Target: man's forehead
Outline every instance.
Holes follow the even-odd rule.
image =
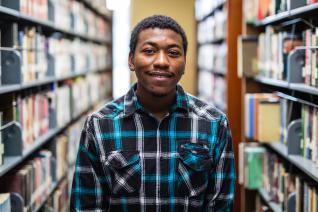
[[[180,44],[181,46],[182,44],[182,38],[180,34],[171,29],[167,28],[162,29],[160,28],[148,28],[143,30],[139,33],[137,42],[141,44],[146,43],[151,40],[154,41],[158,40],[159,41],[164,40],[170,42],[175,42]]]

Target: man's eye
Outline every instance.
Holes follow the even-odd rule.
[[[169,53],[168,51],[169,55],[175,57],[180,56],[180,52],[176,51],[169,51]]]
[[[143,52],[147,54],[153,54],[155,51],[151,49],[144,49]]]

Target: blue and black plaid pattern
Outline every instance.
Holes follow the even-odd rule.
[[[232,149],[232,139],[226,116],[214,107],[203,102],[183,91],[182,87],[178,85],[176,101],[167,115],[160,121],[146,111],[138,101],[135,93],[136,85],[124,96],[107,104],[97,112],[93,113],[87,120],[82,131],[71,195],[71,211],[201,211],[231,211],[232,207],[235,187],[235,180],[234,157]]]

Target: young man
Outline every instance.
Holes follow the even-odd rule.
[[[71,197],[71,210],[76,211],[203,211],[231,211],[235,187],[235,174],[231,135],[226,116],[216,108],[203,102],[184,92],[181,86],[177,84],[184,73],[186,61],[187,39],[183,29],[170,17],[156,15],[143,19],[132,31],[130,43],[129,68],[136,73],[138,81],[126,95],[106,105],[100,110],[89,117],[82,132]]]

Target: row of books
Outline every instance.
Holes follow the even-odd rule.
[[[226,92],[226,86],[225,77],[216,75],[211,72],[202,70],[203,71],[199,71],[198,76],[198,97],[201,99],[205,100],[205,101],[215,105],[215,106],[223,111],[226,111],[226,97],[227,99]]]
[[[2,192],[15,192],[19,194],[23,198],[24,202],[24,208],[28,211],[36,208],[40,205],[45,201],[45,197],[48,196],[49,189],[51,188],[53,180],[53,174],[52,172],[58,164],[54,164],[53,160],[52,152],[48,150],[41,150],[33,157],[24,164],[14,170],[1,178],[0,185],[1,183],[0,190]]]
[[[262,147],[250,145],[245,145],[240,151],[243,149],[242,157],[240,157],[240,166],[244,167],[241,173],[243,181],[243,185],[248,188],[258,189],[263,192],[264,192],[269,196],[269,200],[277,205],[280,210],[285,211],[290,211],[290,209],[294,209],[295,211],[299,211],[313,212],[318,210],[318,189],[317,184],[310,181],[302,175],[292,172],[288,167],[276,154],[266,151],[266,149]]]
[[[295,120],[301,120],[301,137],[299,146],[294,146],[298,151],[300,155],[318,164],[318,108],[316,107],[291,101],[286,99],[277,97],[275,94],[267,93],[258,93],[254,94],[245,94],[245,136],[250,139],[262,142],[279,142],[283,144],[288,145],[287,137],[289,125]]]
[[[59,26],[83,35],[87,35],[96,38],[110,40],[111,36],[110,31],[110,23],[100,16],[96,14],[91,10],[87,8],[84,4],[78,1],[74,1],[70,0],[69,1],[59,0],[50,0],[53,8],[52,10],[53,12],[51,21]]]
[[[200,46],[198,50],[198,65],[200,70],[206,70],[218,72],[222,72],[224,73],[226,69],[227,51],[227,47],[225,43],[221,43],[223,44],[208,44]]]
[[[110,53],[106,46],[101,46],[97,44],[84,42],[78,39],[70,40],[62,38],[55,39],[57,38],[52,37],[48,39],[48,58],[52,60],[54,64],[52,69],[47,71],[55,73],[55,76],[58,77],[65,76],[72,73],[79,73],[84,72],[90,70],[100,70],[104,69],[109,68],[111,64]],[[84,48],[87,51],[79,51]]]
[[[48,75],[58,77],[65,76],[74,73],[79,73],[91,70],[101,70],[110,67],[111,63],[110,55],[111,53],[107,47],[99,45],[95,43],[83,41],[77,38],[72,40],[64,38],[58,32],[48,37],[37,30],[36,27],[30,27],[20,26],[16,23],[12,23],[10,36],[7,32],[8,38],[3,38],[12,42],[6,42],[5,45],[19,51],[21,62],[21,74],[22,82],[29,82],[37,80],[45,79]],[[84,48],[87,51],[79,51]]]
[[[101,74],[97,74],[89,75],[85,78],[82,77],[75,79],[74,83],[71,84],[71,94],[72,112],[71,110],[72,117],[76,117],[79,115],[92,104],[110,95],[111,89],[112,83],[111,85],[111,80],[110,73],[103,73]],[[80,100],[81,104],[76,103]]]
[[[0,103],[1,109],[4,115],[3,120],[7,123],[13,121],[20,123],[22,132],[23,151],[26,151],[32,147],[37,138],[46,133],[51,129],[63,127],[73,119],[85,111],[88,107],[96,102],[109,96],[111,85],[110,73],[91,74],[84,78],[79,78],[62,82],[60,86],[54,84],[50,85],[48,89],[38,92],[30,93],[30,91],[26,91],[25,93],[19,93],[15,95],[10,93],[2,96],[3,102]],[[78,102],[80,99],[80,105]]]
[[[200,44],[215,41],[220,39],[224,39],[226,38],[227,20],[227,15],[226,8],[221,9],[223,10],[217,10],[214,14],[203,21],[198,23],[197,37],[199,45]]]
[[[243,71],[246,76],[253,76],[257,75],[276,80],[287,80],[289,75],[299,75],[299,77],[293,77],[299,79],[298,83],[302,83],[309,86],[318,87],[318,64],[317,59],[318,55],[316,46],[318,45],[318,28],[313,29],[309,29],[303,32],[295,34],[291,34],[286,32],[276,32],[272,26],[267,26],[264,33],[260,33],[258,37],[240,37],[238,47],[238,73],[241,77]],[[295,51],[303,51],[304,55],[298,58],[299,61],[291,61],[293,64],[288,64],[288,56]],[[290,69],[295,65],[294,63],[302,63],[303,65],[297,73],[291,72]]]
[[[196,0],[195,5],[195,10],[196,20],[201,20],[209,14],[215,9],[219,7],[221,4],[225,3],[225,0],[216,0],[212,1],[208,0]]]
[[[244,3],[244,11],[245,21],[250,23],[254,23],[258,21],[262,21],[265,17],[271,16],[287,11],[301,7],[311,4],[317,3],[318,1],[316,0],[245,0]]]
[[[2,6],[7,7],[18,10],[21,14],[33,17],[40,20],[46,20],[52,22],[58,26],[78,33],[83,34],[97,38],[106,39],[110,39],[109,27],[110,27],[109,23],[103,18],[95,13],[91,10],[86,7],[82,2],[70,0],[67,1],[63,0],[22,0],[14,2],[8,1],[2,1]],[[105,3],[98,7],[106,9]]]
[[[258,68],[262,76],[267,77],[273,79],[281,80],[285,80],[287,76],[287,59],[288,55],[295,47],[304,45],[303,40],[301,34],[299,35],[288,34],[287,32],[275,32],[272,26],[268,26],[265,30],[265,33],[261,33],[258,38]]]
[[[41,20],[48,20],[49,16],[48,4],[49,0],[19,0],[21,1],[16,1],[16,5],[17,4],[15,8],[19,10],[21,14],[31,16],[35,18],[37,18]],[[8,1],[4,1],[3,5],[6,6],[7,2]]]
[[[32,211],[36,209],[41,209],[38,211],[47,211],[50,209],[54,209],[54,211],[67,211],[70,191],[74,171],[75,161],[78,149],[80,135],[86,116],[82,116],[79,120],[66,129],[62,134],[53,139],[33,156],[18,167],[11,171],[0,179],[0,193],[0,208],[9,208],[3,211],[11,211],[10,208],[14,209],[14,201],[10,201],[10,194],[13,192],[17,193],[23,198],[25,211]],[[50,195],[50,194],[54,188],[54,192]],[[53,187],[58,184],[56,189]],[[45,203],[43,207],[39,208]],[[9,199],[9,201],[4,200]]]

